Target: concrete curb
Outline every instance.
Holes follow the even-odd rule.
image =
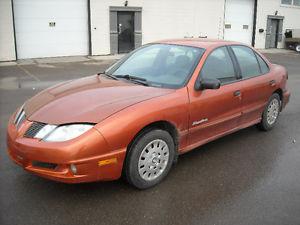
[[[23,59],[15,61],[1,62],[0,63],[0,67],[5,66],[27,65],[40,64],[48,64],[67,63],[83,62],[96,61],[116,60],[117,60],[123,57],[124,55],[125,54],[120,54],[118,55],[109,55],[89,56],[77,56],[57,57],[45,58],[27,59]]]
[[[257,49],[258,51],[262,53],[275,54],[299,54],[296,51],[287,49]]]

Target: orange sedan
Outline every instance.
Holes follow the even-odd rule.
[[[8,124],[7,135],[8,152],[12,160],[29,172],[52,180],[70,183],[115,180],[124,174],[129,183],[140,189],[152,187],[164,179],[179,155],[225,135],[256,124],[261,129],[267,131],[274,127],[281,111],[289,101],[290,93],[286,87],[288,75],[284,67],[270,63],[266,58],[252,48],[239,43],[216,40],[190,39],[168,40],[145,45],[129,54],[102,73],[92,76],[60,84],[45,90],[24,103],[11,117]]]

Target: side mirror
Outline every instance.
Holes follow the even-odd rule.
[[[211,89],[219,89],[221,85],[221,82],[217,79],[210,79],[204,78],[206,79],[201,79],[196,81],[195,86],[195,90],[200,91],[198,90]]]

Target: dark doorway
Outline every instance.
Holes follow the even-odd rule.
[[[277,48],[279,42],[282,42],[282,35],[283,21],[284,17],[280,16],[275,16],[272,15],[268,16],[266,34],[266,48]]]
[[[118,42],[118,53],[127,53],[134,49],[134,12],[126,12],[122,11],[124,12],[118,12],[117,14]]]
[[[278,44],[278,40],[279,26],[279,20],[275,19],[271,19],[270,34],[270,48],[277,48]]]

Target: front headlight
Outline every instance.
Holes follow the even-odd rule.
[[[14,124],[17,124],[18,119],[20,118],[20,114],[23,112],[24,104],[19,108],[19,109],[15,115],[14,122]]]
[[[35,138],[42,139],[52,132],[57,126],[55,125],[46,125],[33,137]]]
[[[35,136],[35,138],[43,139],[44,141],[53,142],[61,142],[73,139],[79,136],[87,131],[93,127],[93,125],[89,124],[73,124],[69,125],[65,125],[59,126],[51,125],[47,125],[40,130]]]

